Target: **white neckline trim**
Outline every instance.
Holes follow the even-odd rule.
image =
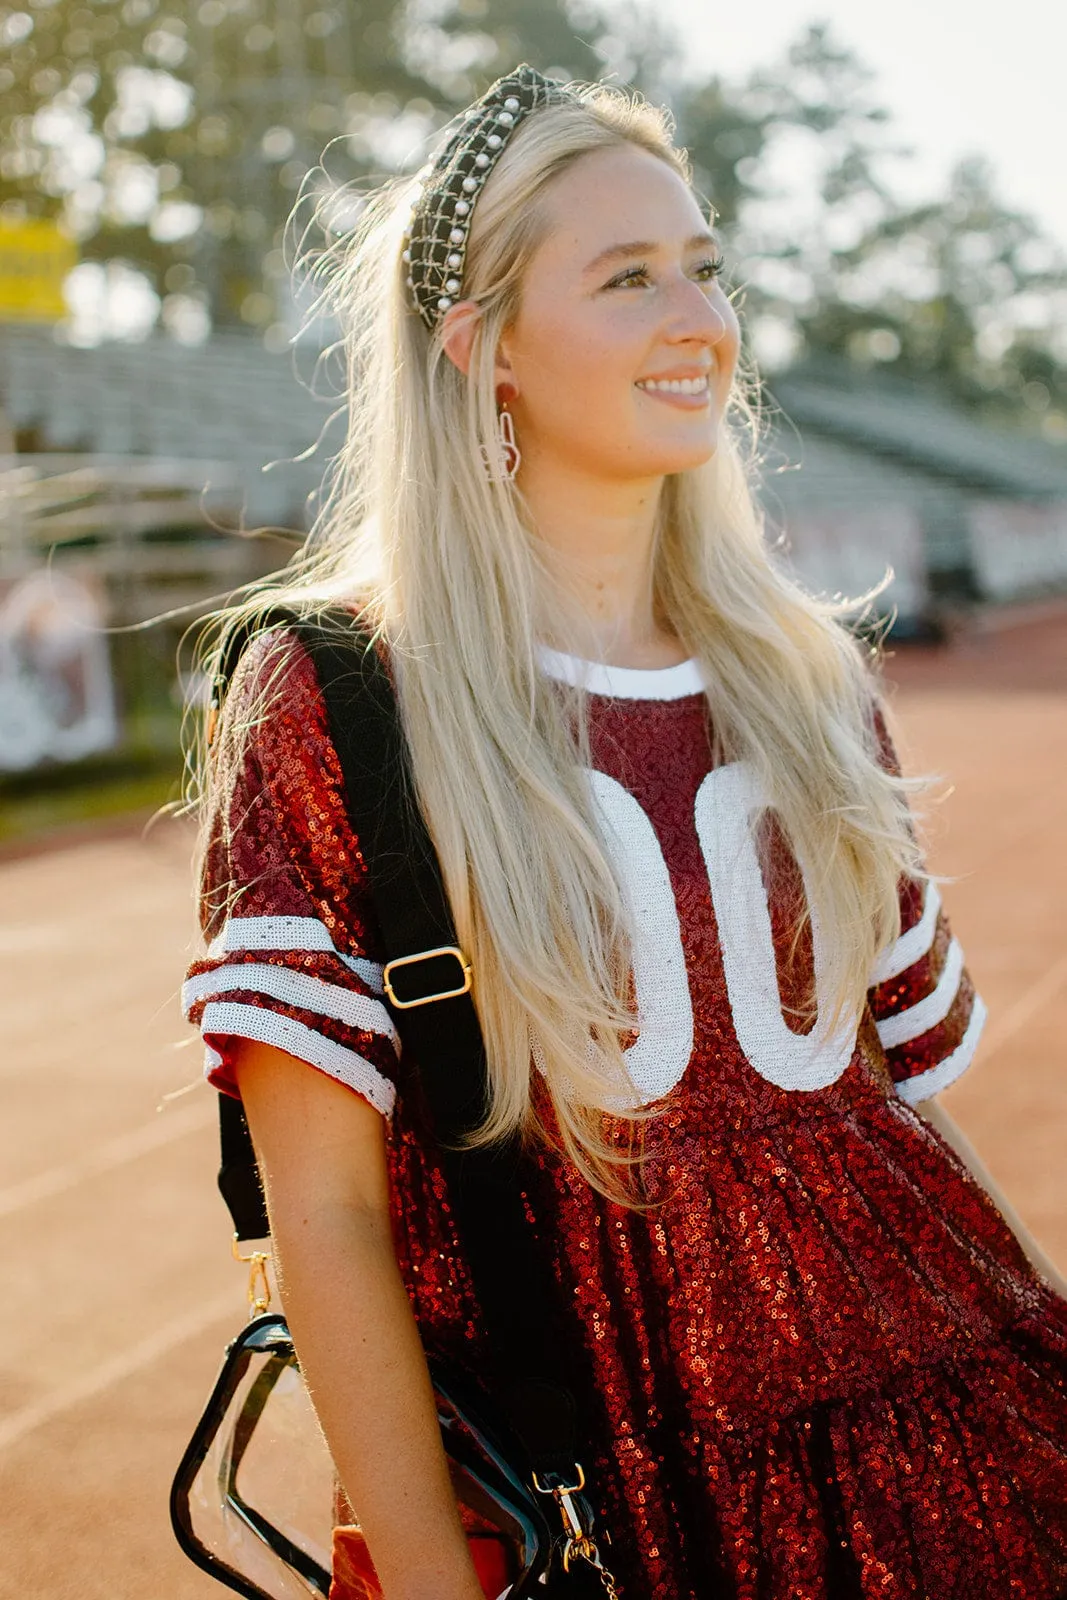
[[[592,662],[543,646],[538,646],[538,661],[542,671],[552,678],[585,688],[586,692],[614,698],[669,701],[705,691],[706,684],[700,663],[695,658],[664,668],[639,669]]]

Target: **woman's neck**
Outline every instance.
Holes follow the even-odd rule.
[[[525,472],[521,487],[556,581],[562,615],[561,644],[576,647],[579,655],[618,666],[649,668],[673,665],[686,659],[687,652],[675,636],[655,617],[652,576],[658,500],[663,481],[607,483],[567,476],[554,470],[551,476]]]

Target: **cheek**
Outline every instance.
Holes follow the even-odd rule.
[[[641,359],[642,340],[609,318],[572,317],[545,306],[538,308],[535,334],[533,317],[513,354],[528,411],[539,420],[546,416],[558,419],[580,413],[594,425],[597,415],[626,403],[629,397],[629,387]]]

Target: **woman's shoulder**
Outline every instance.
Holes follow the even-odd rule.
[[[226,705],[232,708],[246,710],[266,699],[301,697],[307,700],[321,698],[313,660],[294,621],[268,621],[254,632],[243,647],[234,667],[226,691]]]
[[[314,660],[296,628],[285,622],[258,629],[243,647],[226,683],[211,752],[209,792],[213,809],[220,808],[249,823],[270,805],[296,814],[305,808],[310,792],[341,792],[341,777]]]
[[[354,863],[360,859],[348,812],[343,771],[331,732],[313,657],[297,628],[281,623],[257,631],[242,651],[225,694],[211,760],[206,798],[210,835],[225,852],[216,864],[216,876],[247,886],[272,884],[278,878],[296,881],[322,906],[344,906],[343,923],[348,917]]]
[[[225,692],[224,716],[231,725],[242,728],[248,736],[263,730],[267,736],[279,718],[291,718],[304,727],[309,737],[317,735],[329,738],[324,698],[309,629],[319,630],[327,638],[339,638],[348,618],[354,628],[359,616],[356,606],[333,607],[327,615],[309,611],[306,617],[285,613],[273,617],[268,613],[247,639],[234,666]],[[353,648],[357,641],[353,633]]]

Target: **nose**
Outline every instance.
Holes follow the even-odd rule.
[[[667,338],[674,343],[697,342],[713,346],[729,338],[735,325],[735,318],[728,300],[716,284],[710,294],[706,285],[693,280],[683,272],[678,272],[669,302]]]

